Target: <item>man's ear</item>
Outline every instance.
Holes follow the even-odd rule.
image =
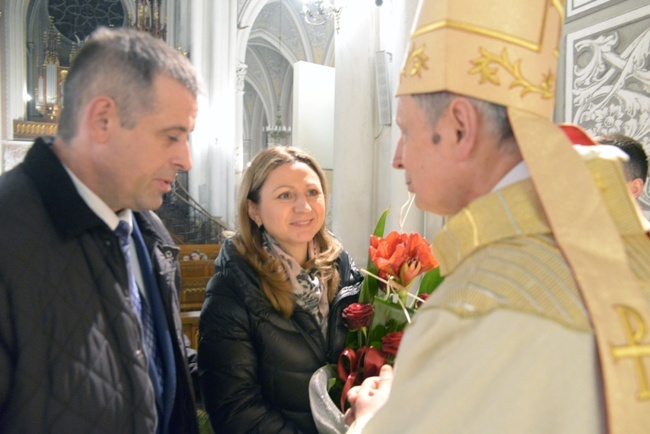
[[[452,121],[453,128],[455,129],[456,140],[459,146],[458,147],[459,156],[463,158],[469,156],[472,152],[478,136],[478,113],[475,107],[467,98],[461,97],[456,97],[450,103],[448,109],[448,113]]]
[[[638,178],[635,178],[627,183],[629,189],[632,195],[635,199],[638,199],[643,192],[644,183],[642,179]]]
[[[92,99],[86,107],[84,122],[87,130],[95,142],[100,143],[105,143],[110,136],[111,129],[119,124],[119,115],[116,103],[112,98],[105,96],[100,96]]]

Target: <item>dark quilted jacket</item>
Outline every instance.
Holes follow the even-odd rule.
[[[312,374],[328,362],[335,362],[344,346],[347,331],[341,315],[343,309],[357,300],[362,277],[347,253],[343,252],[337,260],[341,277],[340,290],[330,307],[328,340],[324,337],[314,318],[297,307],[291,318],[286,319],[273,308],[259,288],[257,276],[251,267],[239,254],[231,241],[226,240],[215,263],[219,271],[208,284],[206,298],[200,318],[200,338],[198,354],[199,374],[202,396],[213,427],[217,433],[316,433],[308,398],[308,384]]]
[[[123,256],[112,232],[87,206],[78,194],[68,175],[49,148],[50,139],[39,139],[28,153],[23,163],[0,178],[0,433],[152,433],[155,425],[155,402],[140,342],[137,319],[128,306],[126,275]],[[172,338],[178,374],[176,403],[172,418],[175,424],[171,432],[198,432],[191,385],[187,368],[178,308],[177,290],[180,278],[175,260],[179,250],[172,246],[168,234],[155,214],[148,212],[135,214],[154,263],[171,330],[177,331]]]

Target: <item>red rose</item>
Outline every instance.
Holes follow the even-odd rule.
[[[382,351],[383,351],[395,357],[398,351],[403,335],[403,331],[395,331],[397,332],[392,332],[385,335],[382,339]]]
[[[350,330],[357,330],[363,327],[367,327],[369,326],[374,309],[372,305],[368,303],[353,303],[345,308],[342,313],[343,318],[345,319],[346,325]]]

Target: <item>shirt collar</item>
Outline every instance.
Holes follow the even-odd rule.
[[[75,175],[66,165],[62,163],[65,169],[69,175],[78,193],[88,206],[97,216],[103,220],[110,229],[114,231],[117,227],[120,220],[124,220],[129,225],[129,233],[131,233],[133,225],[132,222],[132,211],[129,209],[124,209],[117,213],[113,212],[107,204]]]
[[[522,160],[516,165],[496,184],[492,190],[493,192],[506,187],[522,180],[530,178],[530,175],[524,160]]]

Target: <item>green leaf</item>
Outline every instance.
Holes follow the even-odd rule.
[[[444,279],[445,278],[441,276],[439,267],[437,267],[431,270],[430,270],[423,275],[417,295],[423,294],[424,293],[431,294]]]
[[[356,350],[359,346],[358,344],[359,338],[358,336],[360,332],[359,330],[355,330],[355,331],[348,330],[348,332],[346,338],[346,347],[352,348]]]
[[[377,297],[373,302],[373,306],[375,310],[370,328],[370,345],[381,349],[381,338],[390,332],[403,330],[408,322],[403,308],[397,303]],[[411,319],[415,313],[415,309],[407,308],[406,309]]]
[[[359,299],[359,303],[369,303],[374,299],[378,293],[378,282],[376,279],[369,276],[365,276],[361,289]],[[376,236],[383,237],[384,233],[386,220],[389,211],[388,207],[382,214],[379,219],[373,234]],[[368,255],[368,263],[366,269],[375,275],[379,275],[379,270],[370,257]]]
[[[375,236],[379,236],[381,237],[384,235],[385,225],[388,213],[390,209],[391,208],[387,208],[382,214],[379,219],[375,229],[373,233]],[[372,262],[370,259],[368,261]]]

